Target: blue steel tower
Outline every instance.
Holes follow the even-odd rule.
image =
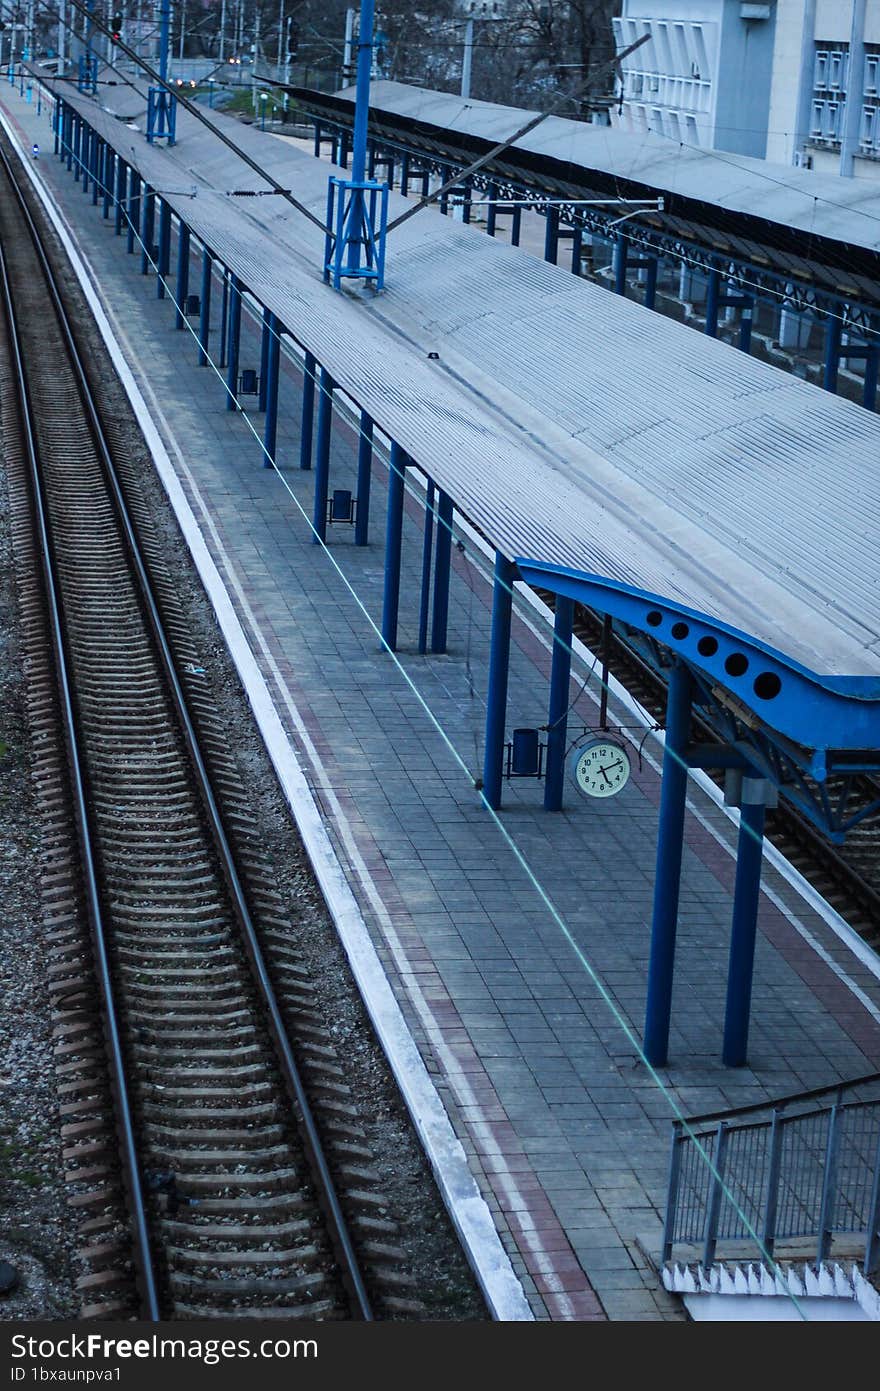
[[[329,179],[324,264],[324,280],[340,290],[342,278],[359,278],[372,282],[377,291],[383,288],[388,195],[388,183],[366,179],[367,135],[373,47],[374,0],[361,0],[356,86],[355,117],[350,181],[333,176]]]

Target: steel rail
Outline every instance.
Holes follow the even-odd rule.
[[[76,819],[86,903],[96,962],[123,1168],[132,1220],[142,1317],[152,1322],[160,1321],[156,1276],[150,1241],[113,984],[97,872],[78,729],[74,710],[68,646],[64,627],[63,608],[40,465],[31,400],[5,251],[0,243],[0,276],[22,428],[31,482],[33,506],[50,621],[58,687]],[[21,195],[5,150],[0,150],[6,175],[20,201]]]
[[[256,989],[266,1012],[268,1027],[284,1084],[299,1116],[301,1138],[327,1223],[332,1245],[355,1317],[367,1322],[374,1319],[370,1299],[308,1097],[292,1049],[225,828],[161,616],[159,605],[137,540],[136,533],[56,280],[16,180],[12,181],[27,221],[79,384],[83,407],[116,509],[140,592],[140,597],[193,766],[221,869],[229,892]],[[4,151],[4,163],[10,168]]]

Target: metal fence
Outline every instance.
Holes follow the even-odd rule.
[[[674,1123],[668,1195],[663,1238],[663,1261],[671,1260],[676,1245],[702,1246],[702,1264],[708,1267],[715,1260],[718,1247],[747,1243],[758,1246],[757,1254],[771,1256],[782,1241],[813,1240],[817,1264],[828,1259],[834,1237],[851,1236],[864,1243],[863,1271],[870,1275],[880,1260],[880,1073],[775,1102]]]

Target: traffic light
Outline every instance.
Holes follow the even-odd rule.
[[[114,44],[118,43],[121,37],[121,32],[123,25],[123,15],[121,11],[117,10],[112,16],[111,29],[111,39]]]

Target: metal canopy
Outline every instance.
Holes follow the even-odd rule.
[[[559,117],[549,117],[498,161],[497,169],[557,192],[643,198],[664,197],[664,212],[639,223],[703,244],[709,249],[760,265],[770,259],[777,269],[805,279],[816,278],[826,290],[870,301],[880,299],[880,194],[872,181],[839,178],[726,152],[708,151],[657,136],[642,136]],[[530,112],[394,82],[379,81],[371,88],[371,131],[376,138],[400,139],[403,132],[427,150],[461,151],[462,160],[487,150],[518,128]],[[293,86],[288,90],[310,111],[351,124],[353,89],[347,88],[332,96]]]
[[[389,240],[389,288],[382,297],[333,294],[321,283],[321,235],[280,198],[232,199],[229,190],[259,188],[259,180],[181,110],[176,148],[156,151],[118,118],[144,100],[122,88],[116,116],[66,89],[61,95],[131,164],[388,435],[440,486],[501,553],[597,579],[607,595],[659,596],[665,611],[739,636],[787,676],[798,671],[820,694],[850,699],[861,720],[880,694],[880,603],[876,583],[880,545],[880,420],[866,411],[451,220],[428,212],[410,220]],[[215,119],[316,213],[324,211],[328,164],[216,114]],[[788,701],[754,699],[747,700],[771,726]],[[815,729],[799,728],[809,746],[828,747],[824,714]],[[408,206],[393,195],[390,216]]]

